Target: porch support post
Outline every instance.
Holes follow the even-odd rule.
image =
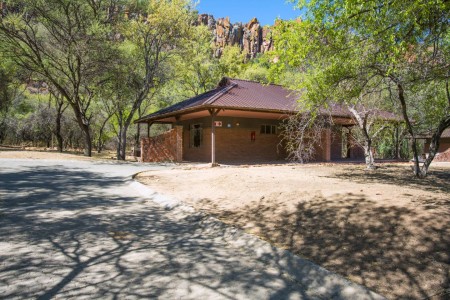
[[[328,162],[331,161],[331,128],[327,128],[325,131],[325,152],[324,150],[325,154],[324,160]]]
[[[150,129],[153,124],[154,123],[150,122],[148,123],[147,124],[147,137],[150,138]]]
[[[150,142],[149,144],[150,136],[151,130],[150,132],[151,127],[153,124],[153,122],[148,122],[147,125],[147,137],[148,141],[146,142],[144,142],[144,139],[141,139],[140,159],[141,162],[144,162],[145,150],[146,150],[144,144],[148,146],[146,147],[150,147]]]
[[[348,128],[347,137],[347,149],[346,158],[351,158],[351,154],[352,142],[352,135],[351,133],[352,127],[348,127],[347,130]]]
[[[399,125],[400,124],[396,123],[395,128],[395,142],[394,140],[395,148],[395,153],[394,157],[395,159],[399,159],[400,155],[399,135]]]
[[[216,156],[215,137],[215,118],[218,114],[220,110],[221,109],[208,109],[209,112],[211,116],[211,166],[213,167],[218,166],[217,162],[216,161]]]

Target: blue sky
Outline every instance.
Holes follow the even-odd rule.
[[[212,14],[216,18],[229,16],[232,23],[239,22],[246,23],[256,16],[262,25],[273,25],[275,19],[279,17],[282,19],[296,19],[300,14],[300,10],[294,10],[292,3],[286,3],[286,0],[198,0],[200,2],[196,8],[201,13],[205,13]]]

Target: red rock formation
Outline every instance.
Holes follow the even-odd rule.
[[[218,58],[222,54],[224,46],[239,46],[242,51],[247,54],[247,58],[254,58],[259,53],[264,53],[273,49],[273,42],[270,27],[262,27],[256,17],[246,24],[238,23],[231,24],[229,17],[216,19],[212,15],[200,14],[195,25],[206,25],[214,34],[214,44],[216,48],[215,54]]]

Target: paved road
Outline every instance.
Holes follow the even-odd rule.
[[[161,169],[165,166],[151,165],[121,164],[79,161],[22,160],[0,159],[0,298],[65,299],[69,298],[136,299],[140,298],[181,299],[376,299],[375,295],[307,262],[270,247],[266,244],[244,234],[230,235],[228,230],[211,221],[203,220],[194,214],[183,213],[176,209],[170,210],[155,203],[151,197],[144,197],[130,180],[130,175],[145,169]],[[219,234],[227,231],[228,239]]]

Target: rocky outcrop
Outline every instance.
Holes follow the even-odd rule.
[[[259,53],[263,53],[273,49],[273,42],[270,27],[262,27],[256,17],[246,24],[238,23],[231,24],[229,17],[216,19],[212,15],[204,14],[200,14],[195,25],[206,25],[214,34],[214,44],[216,48],[215,55],[220,58],[225,46],[239,46],[242,51],[247,54],[247,58],[254,58]]]

